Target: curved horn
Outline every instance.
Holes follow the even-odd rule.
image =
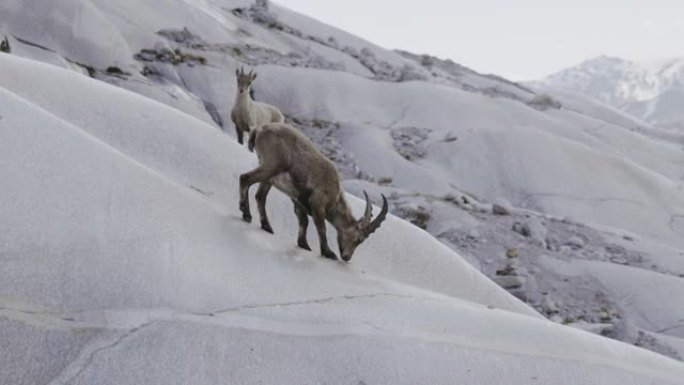
[[[359,228],[363,229],[369,225],[371,221],[372,209],[371,203],[367,194],[366,191],[363,191],[365,198],[366,204],[364,213],[362,218],[360,219],[359,224]]]
[[[240,74],[244,74],[244,66],[241,66],[240,70]]]
[[[366,227],[362,229],[363,233],[367,236],[369,235],[379,228],[381,224],[386,218],[388,211],[388,203],[386,197],[382,194],[383,203],[381,211],[375,219]]]

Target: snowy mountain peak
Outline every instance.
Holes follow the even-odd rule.
[[[624,111],[631,115],[666,128],[684,128],[684,116],[679,109],[671,108],[672,103],[684,102],[684,100],[672,100],[671,92],[684,90],[684,58],[672,58],[643,62],[639,62],[606,56],[601,56],[585,61],[573,67],[561,71],[548,77],[535,85],[551,90],[575,93],[590,97]]]

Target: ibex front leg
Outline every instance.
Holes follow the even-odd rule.
[[[252,184],[265,182],[270,184],[268,181],[274,176],[283,171],[276,167],[267,167],[263,165],[251,171],[240,176],[240,184],[239,191],[240,195],[239,204],[240,209],[243,215],[243,220],[250,223],[252,219],[249,204],[248,190]]]
[[[318,233],[320,244],[321,255],[327,258],[332,259],[337,259],[336,255],[329,247],[327,241],[325,221],[325,210],[321,207],[314,207],[312,214],[315,225]]]
[[[231,116],[231,121],[233,122],[235,129],[236,133],[236,137],[239,143],[242,144],[244,140],[243,137],[244,136],[242,124],[239,120],[234,114],[232,111]]]
[[[239,145],[244,143],[244,134],[242,130],[236,125],[236,134]]]
[[[300,203],[293,199],[294,209],[296,215],[297,215],[299,226],[298,234],[298,238],[297,242],[299,247],[311,251],[310,247],[307,240],[307,230],[309,222],[307,211]]]

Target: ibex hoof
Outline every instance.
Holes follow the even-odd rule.
[[[269,223],[262,223],[261,226],[261,228],[265,231],[269,233],[274,234],[274,232],[272,228]]]
[[[323,257],[334,260],[337,260],[337,257],[335,253],[331,251],[327,251],[329,252],[323,252],[322,255]]]
[[[310,251],[312,251],[312,250],[307,241],[298,241],[298,246],[303,249]]]
[[[245,222],[250,223],[251,223],[252,219],[252,218],[251,214],[247,213],[243,213],[243,215],[242,217]]]

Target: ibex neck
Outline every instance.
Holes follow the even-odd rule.
[[[249,90],[241,94],[239,90],[235,92],[237,93],[236,100],[237,104],[239,104],[250,105],[252,102]]]
[[[337,200],[334,205],[327,218],[336,229],[344,228],[348,228],[355,225],[357,221],[353,216],[344,198],[344,193],[340,193]]]

